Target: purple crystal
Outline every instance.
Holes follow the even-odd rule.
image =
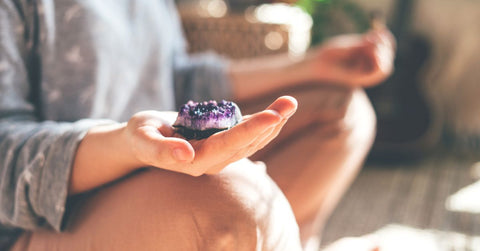
[[[236,104],[230,101],[221,100],[221,102],[211,101],[198,103],[191,101],[181,107],[178,113],[178,117],[173,126],[177,129],[177,131],[188,139],[196,139],[205,138],[216,132],[229,129],[235,125],[240,121],[242,116],[240,110]]]

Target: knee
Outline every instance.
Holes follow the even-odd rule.
[[[347,93],[343,93],[343,101],[339,102],[341,106],[337,107],[327,121],[322,115],[320,119],[320,123],[316,123],[320,127],[319,130],[328,138],[344,147],[361,148],[370,149],[376,134],[376,117],[372,106],[367,96],[363,90],[358,89],[356,90],[351,90]]]
[[[374,110],[370,101],[366,94],[363,90],[356,90],[352,93],[352,97],[348,105],[345,114],[340,121],[342,131],[348,134],[348,142],[355,146],[362,145],[370,147],[372,144],[375,137],[376,131],[376,116]]]
[[[319,86],[319,87],[298,91],[291,94],[299,100],[299,107],[295,119],[298,121],[303,121],[307,124],[313,124],[319,127],[329,135],[344,134],[355,136],[355,140],[372,140],[375,133],[376,117],[370,101],[362,89],[351,89],[328,86]],[[301,127],[307,125],[299,125]]]
[[[274,250],[279,245],[287,246],[286,250],[295,250],[296,240],[298,236],[298,229],[289,205],[283,195],[266,174],[240,164],[235,165],[229,167],[218,175],[212,176],[203,176],[195,178],[183,175],[154,170],[148,171],[148,175],[141,177],[140,193],[149,194],[153,197],[145,199],[143,205],[138,205],[148,222],[153,224],[154,231],[148,231],[152,233],[161,233],[167,241],[173,241],[189,250]],[[163,199],[158,199],[151,191],[161,191]],[[161,241],[156,235],[155,242]],[[171,188],[165,190],[166,186]]]

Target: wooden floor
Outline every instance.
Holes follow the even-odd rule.
[[[478,180],[472,172],[480,170],[480,164],[473,168],[474,164],[480,160],[480,154],[456,154],[446,150],[441,150],[436,154],[425,159],[412,164],[397,164],[393,165],[377,164],[367,164],[338,207],[328,224],[322,238],[322,243],[327,244],[344,236],[360,236],[370,234],[380,243],[381,251],[400,250],[480,250],[480,183],[474,183]]]

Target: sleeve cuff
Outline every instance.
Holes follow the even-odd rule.
[[[68,193],[69,183],[71,172],[73,165],[76,152],[79,144],[90,128],[97,125],[113,123],[112,121],[82,120],[73,124],[73,127],[63,133],[50,148],[46,159],[44,159],[44,170],[41,179],[39,193],[39,205],[44,213],[44,216],[49,225],[57,231],[61,231],[65,210]]]

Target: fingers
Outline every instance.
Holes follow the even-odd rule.
[[[258,143],[256,144],[255,151],[250,153],[248,156],[249,157],[259,150],[262,149],[268,144],[275,138],[277,137],[290,117],[286,117],[288,118],[283,119],[269,134],[262,138],[258,140]]]
[[[158,125],[149,123],[136,129],[142,137],[141,143],[137,148],[137,152],[142,152],[144,156],[151,156],[147,163],[151,163],[154,166],[186,173],[194,176],[198,176],[207,173],[217,173],[230,163],[249,156],[271,141],[278,133],[291,115],[296,111],[298,105],[296,99],[287,96],[279,98],[263,111],[247,116],[237,125],[229,130],[217,133],[203,140],[188,142],[184,139],[172,137],[166,137],[160,132],[169,128],[164,127],[154,127]]]
[[[202,174],[212,170],[210,173],[217,173],[228,164],[239,159],[246,157],[250,147],[255,140],[280,122],[281,118],[277,112],[270,110],[264,110],[251,116],[248,120],[244,120],[234,127],[229,130],[215,134],[204,140],[195,143],[201,143],[201,146],[196,147],[196,157],[194,161],[194,175]]]
[[[298,104],[295,98],[288,96],[282,96],[276,100],[262,112],[253,115],[246,120],[243,123],[236,126],[230,130],[230,135],[225,134],[223,140],[233,140],[238,142],[228,144],[234,147],[244,146],[252,143],[255,139],[262,138],[268,134],[269,129],[273,132],[275,128],[279,126],[284,119],[290,117],[296,111]],[[257,137],[252,137],[248,140],[248,135],[255,136]],[[228,136],[231,138],[226,138]]]
[[[296,99],[288,96],[284,96],[279,98],[270,105],[266,110],[267,111],[269,110],[277,112],[282,118],[277,124],[269,128],[262,133],[257,136],[249,145],[240,150],[236,151],[228,160],[224,161],[213,166],[206,172],[209,174],[214,174],[219,172],[228,164],[243,158],[251,156],[254,153],[262,148],[277,136],[282,128],[288,120],[295,112],[298,105]]]
[[[282,115],[282,118],[290,117],[296,110],[298,106],[298,103],[296,99],[290,96],[283,96],[281,97],[280,97],[276,100],[270,105],[265,109],[269,110],[273,110],[280,114],[281,117]]]
[[[278,126],[270,128],[266,131],[260,136],[251,143],[248,147],[236,152],[228,159],[216,164],[209,168],[206,172],[206,174],[216,174],[218,173],[229,164],[244,158],[248,158],[249,157],[259,150],[265,145],[269,142],[269,141],[262,146],[260,146],[262,142],[265,142],[267,137],[268,137],[275,131]]]
[[[288,96],[284,96],[279,98],[266,109],[271,109],[279,111],[283,118],[281,122],[276,126],[275,126],[271,132],[258,140],[256,147],[255,152],[251,153],[252,154],[266,146],[266,145],[276,137],[277,137],[281,130],[288,120],[296,111],[298,107],[298,103],[296,99],[292,97]]]
[[[180,162],[188,162],[193,160],[194,156],[194,151],[192,146],[185,140],[173,137],[175,133],[171,126],[176,118],[177,112],[142,111],[134,115],[129,122],[134,129],[135,135],[137,140],[135,142],[135,150],[138,156],[143,156],[144,159],[147,159],[150,165],[157,166]]]
[[[366,39],[372,42],[376,47],[376,54],[379,60],[379,68],[387,72],[390,72],[393,65],[393,61],[394,55],[396,48],[396,42],[394,37],[387,28],[382,29],[373,30],[366,35]]]
[[[193,147],[185,140],[183,139],[171,137],[166,137],[161,134],[157,128],[146,126],[138,129],[142,138],[142,144],[137,147],[137,151],[142,151],[144,156],[148,156],[148,163],[154,166],[160,167],[174,163],[184,163],[193,161],[195,154]]]
[[[215,134],[206,140],[204,144],[206,153],[204,154],[221,153],[241,149],[247,146],[252,142],[260,135],[270,128],[278,124],[281,120],[281,116],[276,111],[270,110],[265,110],[251,116],[248,120],[244,120],[234,127],[227,131]]]
[[[351,56],[350,65],[347,65],[350,70],[350,76],[354,85],[358,85],[366,87],[369,86],[374,85],[383,81],[390,75],[393,70],[394,64],[394,53],[395,41],[388,29],[384,28],[380,29],[375,29],[365,34],[362,42],[356,48],[352,47],[353,50]]]
[[[374,29],[370,30],[367,34],[367,37],[373,41],[377,43],[381,43],[393,49],[394,51],[396,48],[396,40],[392,33],[385,27],[381,29]]]

